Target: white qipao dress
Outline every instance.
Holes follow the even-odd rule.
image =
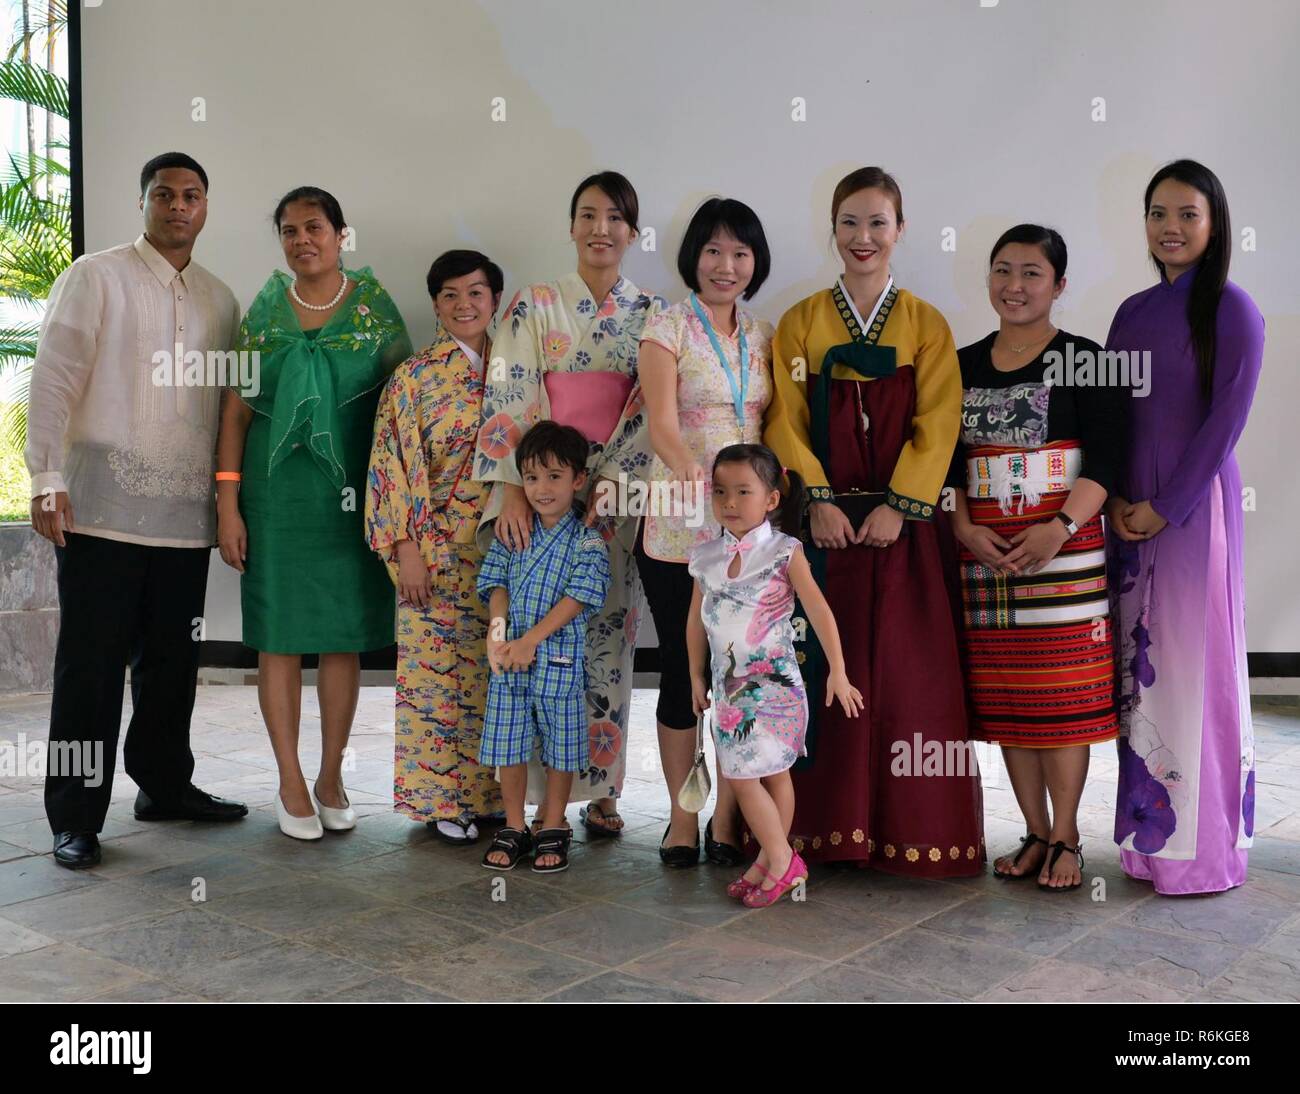
[[[703,621],[709,639],[712,665],[712,719],[720,774],[731,779],[760,778],[788,770],[805,751],[804,742],[808,716],[807,699],[797,661],[791,619],[796,597],[789,577],[789,560],[801,546],[799,540],[776,531],[766,521],[738,540],[729,530],[692,550],[688,570],[701,587]],[[738,553],[743,561],[736,577],[728,577],[728,569]]]

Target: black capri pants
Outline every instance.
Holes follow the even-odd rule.
[[[637,535],[635,554],[638,570],[657,633],[660,665],[660,685],[656,716],[659,723],[673,730],[695,730],[697,722],[693,707],[686,633],[686,625],[695,584],[686,563],[657,560],[647,555],[644,546],[645,523],[643,519]]]

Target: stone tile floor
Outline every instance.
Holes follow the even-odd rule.
[[[1300,1000],[1300,698],[1256,697],[1258,830],[1247,886],[1215,897],[1162,898],[1123,876],[1110,838],[1116,765],[1112,745],[1097,746],[1081,816],[1090,885],[1072,894],[1050,894],[984,877],[954,882],[904,880],[869,872],[815,868],[804,901],[748,912],[724,896],[731,870],[665,871],[655,853],[667,816],[653,729],[653,690],[635,693],[624,838],[587,843],[579,827],[567,875],[489,874],[477,864],[482,848],[448,848],[390,809],[392,689],[364,688],[353,741],[356,762],[346,781],[362,819],[356,831],[303,845],[278,833],[271,804],[277,779],[251,687],[204,686],[192,725],[199,786],[250,803],[251,817],[235,825],[141,824],[130,813],[135,786],[119,772],[98,870],[74,874],[53,865],[38,778],[0,774],[0,1000],[972,1000]],[[985,765],[987,841],[992,855],[1012,846],[1022,829],[1005,775],[995,762]],[[0,699],[0,740],[44,739],[49,697]],[[309,774],[319,753],[318,712],[311,692],[304,695],[302,756]]]

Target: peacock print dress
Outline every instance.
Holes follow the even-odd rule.
[[[804,752],[804,739],[808,718],[807,700],[796,656],[791,618],[796,598],[788,573],[791,556],[802,547],[799,540],[776,531],[766,521],[739,539],[729,531],[693,549],[688,568],[702,592],[702,616],[711,651],[713,728],[720,774],[729,779],[757,779],[788,770]],[[738,553],[742,560],[737,577],[729,577],[727,572]]]

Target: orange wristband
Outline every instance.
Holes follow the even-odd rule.
[[[219,471],[215,473],[215,480],[219,482],[224,481],[233,481],[238,482],[242,480],[242,474],[239,472],[227,472]]]

